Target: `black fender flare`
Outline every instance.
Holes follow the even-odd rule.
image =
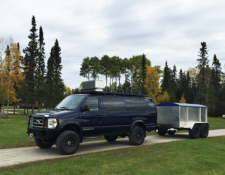
[[[143,127],[145,134],[145,138],[146,136],[146,128],[145,123],[141,120],[137,120],[133,122],[131,126],[130,131],[131,132],[133,128],[135,125],[135,124],[140,123],[141,123],[142,126],[143,124],[144,129]]]
[[[74,126],[78,127],[79,131],[78,135],[79,133],[81,143],[82,143],[83,137],[83,132],[82,128],[78,122],[70,121],[66,122],[65,122],[61,125],[60,126],[60,130],[63,130],[63,128],[69,125],[76,125]]]

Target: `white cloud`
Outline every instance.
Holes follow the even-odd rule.
[[[215,53],[223,66],[225,63],[225,55],[224,51],[225,35],[225,15],[224,10],[225,2],[221,0],[212,1],[208,0],[191,0],[187,1],[167,0],[156,1],[150,0],[142,0],[138,1],[130,0],[100,0],[68,1],[56,0],[58,1],[49,0],[31,1],[23,0],[19,1],[1,1],[0,22],[1,26],[0,35],[11,35],[15,42],[19,42],[22,50],[28,45],[28,37],[31,26],[31,16],[35,16],[38,28],[42,25],[46,46],[46,63],[49,56],[50,50],[57,37],[62,51],[62,63],[63,65],[62,76],[66,85],[72,88],[78,87],[81,82],[86,79],[79,76],[80,66],[84,57],[96,56],[100,58],[105,54],[112,56],[116,55],[122,58],[128,58],[140,54],[145,53],[152,63],[152,65],[159,65],[164,69],[166,59],[171,68],[175,64],[178,70],[181,69],[186,70],[190,67],[195,67],[197,64],[196,60],[200,46],[200,42],[205,41],[208,45],[210,66]]]

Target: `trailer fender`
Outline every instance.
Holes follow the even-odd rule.
[[[193,128],[195,124],[201,125],[202,124],[207,124],[208,126],[209,127],[210,127],[208,123],[204,123],[194,122],[187,122],[187,124],[182,128],[188,129],[192,129]]]

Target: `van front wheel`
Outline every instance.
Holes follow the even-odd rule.
[[[69,130],[67,130],[63,132],[58,136],[56,143],[56,146],[58,150],[59,151],[63,154],[67,155],[72,154],[74,154],[78,149],[80,145],[80,139],[78,134],[73,131]]]
[[[144,128],[138,127],[140,126],[135,126],[129,134],[129,140],[132,145],[140,145],[144,142],[145,138],[145,133],[143,129]]]

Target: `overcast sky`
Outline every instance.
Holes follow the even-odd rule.
[[[46,62],[49,57],[50,50],[57,38],[62,51],[61,52],[63,69],[62,70],[62,77],[66,86],[71,88],[75,88],[79,86],[81,82],[88,79],[79,76],[80,69],[83,58],[96,56],[99,58],[106,54],[110,56],[118,56],[121,58],[129,58],[135,55],[139,55],[144,53],[151,62],[153,66],[160,65],[163,70],[166,59],[170,68],[175,64],[178,70],[182,69],[186,70],[197,65],[196,61],[201,42],[206,41],[209,52],[210,67],[212,63],[213,55],[216,54],[224,69],[225,61],[225,0],[182,0],[140,0],[136,1],[132,0],[64,0],[41,0],[37,1],[19,0],[10,0],[6,1],[0,0],[0,12],[1,16],[0,21],[0,36],[12,36],[15,42],[19,42],[21,50],[25,48],[29,42],[28,37],[30,33],[32,15],[35,16],[38,30],[41,25],[43,29],[45,42]],[[104,77],[100,76],[104,81]]]

